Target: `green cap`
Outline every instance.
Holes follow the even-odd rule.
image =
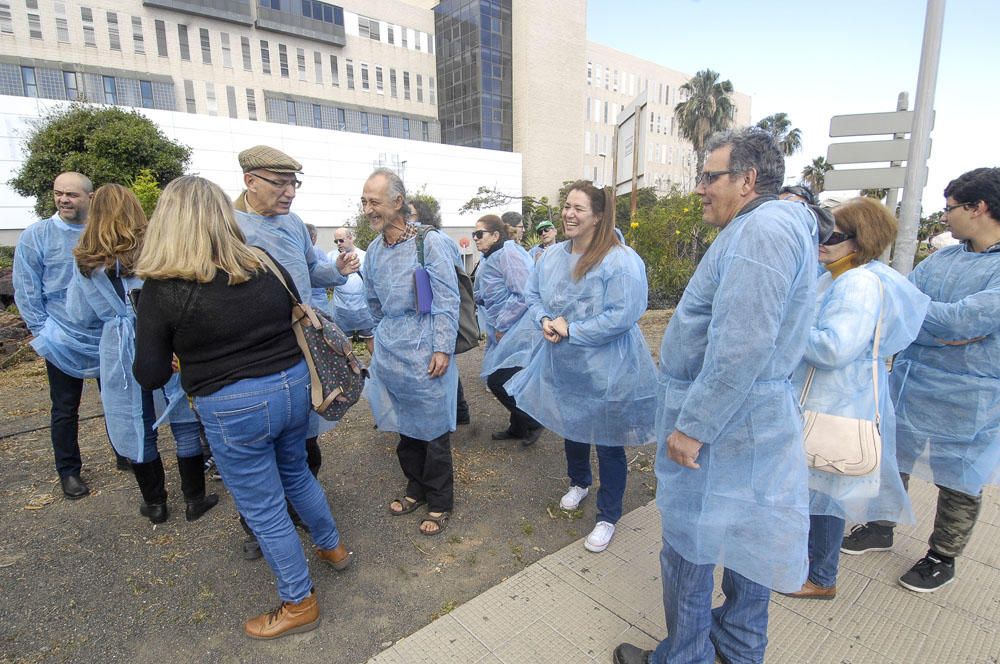
[[[545,220],[536,225],[535,230],[536,232],[540,232],[544,230],[556,228],[551,221]]]

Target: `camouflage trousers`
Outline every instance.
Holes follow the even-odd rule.
[[[950,557],[957,557],[962,553],[970,537],[981,509],[982,495],[973,496],[950,489],[940,485],[936,485],[939,490],[933,531],[928,541],[930,548],[940,554]],[[900,472],[904,487],[908,488],[909,475]],[[874,522],[882,526],[894,527],[895,523],[879,521]]]

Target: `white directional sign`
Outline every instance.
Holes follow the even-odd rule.
[[[841,164],[883,162],[903,162],[908,158],[910,139],[898,139],[896,140],[868,141],[845,143],[836,143],[828,146],[827,161],[832,164]]]
[[[863,189],[887,189],[902,188],[905,178],[906,168],[899,167],[885,168],[868,168],[837,170],[828,171],[824,177],[824,191],[858,190]]]
[[[860,136],[909,133],[912,131],[914,111],[896,111],[888,112],[832,116],[829,137]]]

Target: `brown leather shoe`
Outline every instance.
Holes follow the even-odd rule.
[[[338,571],[343,571],[350,567],[352,560],[351,554],[346,549],[342,539],[335,548],[327,550],[317,548],[316,553],[318,557]]]
[[[805,599],[816,599],[831,600],[835,598],[836,594],[836,586],[825,588],[817,585],[807,580],[799,591],[791,593],[781,593],[789,597]]]
[[[300,633],[312,630],[320,625],[320,614],[315,591],[311,591],[310,595],[298,603],[284,602],[275,610],[260,615],[247,621],[244,626],[245,633],[251,638],[262,640],[274,639],[290,634]]]

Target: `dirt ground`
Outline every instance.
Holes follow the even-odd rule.
[[[54,469],[48,428],[48,399],[44,365],[40,360],[17,365],[0,375],[0,662],[284,662],[362,663],[389,645],[546,555],[587,534],[594,522],[594,499],[589,497],[577,513],[565,514],[556,505],[567,484],[561,440],[549,431],[531,448],[491,441],[489,434],[506,426],[506,413],[478,378],[482,350],[474,350],[458,358],[473,421],[452,435],[456,475],[456,510],[447,531],[438,538],[419,535],[416,515],[389,517],[385,505],[405,485],[394,452],[395,436],[375,431],[366,403],[358,404],[337,428],[320,439],[325,461],[319,476],[355,565],[342,575],[310,558],[310,567],[323,614],[323,625],[310,633],[269,642],[253,642],[242,635],[243,620],[278,605],[272,575],[263,560],[245,562],[238,551],[243,537],[232,501],[221,482],[209,482],[209,490],[220,494],[220,505],[194,524],[185,522],[172,442],[165,427],[159,445],[167,467],[170,519],[157,527],[138,515],[140,496],[132,476],[115,470],[96,388],[87,381],[79,436],[90,497],[74,502],[63,499]],[[627,448],[631,471],[624,502],[626,512],[648,502],[654,495],[653,448]],[[655,357],[669,313],[651,310],[640,322]]]

